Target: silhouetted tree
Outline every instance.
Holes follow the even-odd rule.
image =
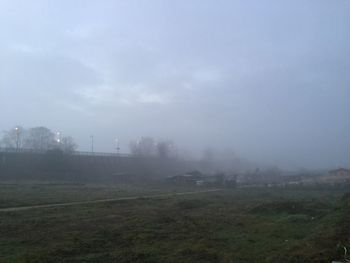
[[[156,144],[157,153],[158,157],[163,158],[167,158],[174,157],[175,155],[175,147],[173,142],[168,140],[166,141],[161,141]]]
[[[156,145],[154,139],[150,137],[142,137],[140,140],[134,141],[129,144],[131,154],[137,156],[155,156],[156,150]]]
[[[28,135],[25,140],[25,146],[35,151],[40,152],[44,152],[55,147],[56,144],[55,137],[54,133],[49,129],[45,127],[36,127],[29,129],[28,134]]]
[[[21,126],[16,126],[10,130],[4,131],[3,137],[1,141],[2,146],[6,148],[19,150],[22,148],[24,137],[26,134],[26,133],[25,129]]]
[[[68,136],[61,138],[55,138],[55,134],[49,129],[45,127],[37,127],[31,128],[27,130],[20,126],[16,126],[10,130],[4,131],[2,139],[0,141],[0,146],[8,149],[21,151],[22,147],[28,149],[38,152],[46,152],[49,150],[55,149],[60,150],[63,154],[72,153],[76,150],[77,146],[72,137]]]
[[[62,150],[62,152],[66,154],[70,154],[74,152],[77,148],[77,144],[75,143],[73,138],[69,136],[67,136],[60,139],[60,140],[57,144],[57,148],[61,150]]]

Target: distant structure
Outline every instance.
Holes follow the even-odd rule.
[[[226,176],[226,175],[222,173],[218,173],[213,175],[206,175],[196,170],[183,174],[179,174],[174,176],[171,176],[166,179],[168,183],[175,184],[173,185],[191,186],[195,186],[216,187],[221,187],[226,186],[231,188],[236,187],[236,176]]]
[[[172,183],[176,185],[196,185],[197,183],[198,182],[203,179],[203,177],[202,173],[196,170],[183,174],[175,175],[176,176],[171,176],[167,178],[167,181]]]
[[[324,183],[332,185],[341,185],[350,183],[350,169],[340,168],[338,169],[330,170],[327,175],[320,177],[321,178],[317,181],[320,183]]]
[[[349,178],[350,176],[350,169],[340,168],[339,169],[331,170],[329,171],[329,175],[333,177],[345,178]]]

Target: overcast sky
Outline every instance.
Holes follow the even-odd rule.
[[[18,124],[29,127],[42,125],[72,136],[83,150],[89,150],[90,134],[94,134],[96,151],[114,151],[114,139],[119,137],[122,152],[128,151],[128,141],[144,136],[173,140],[181,147],[196,153],[207,147],[231,149],[248,159],[290,168],[350,166],[350,0],[274,0],[171,0],[109,0],[58,0],[0,0],[0,130],[6,130]]]

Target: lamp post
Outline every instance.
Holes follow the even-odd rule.
[[[19,150],[19,139],[20,131],[19,127],[15,127],[16,139],[16,152],[20,151]]]
[[[92,135],[90,135],[91,141],[91,153],[94,154],[94,136]]]
[[[61,134],[58,130],[56,133],[56,142],[59,144],[61,141]]]
[[[115,140],[115,145],[117,153],[117,156],[119,156],[119,151],[120,149],[119,144],[119,140],[117,137]]]

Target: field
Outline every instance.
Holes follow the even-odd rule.
[[[342,260],[344,256],[343,246],[350,246],[350,232],[349,199],[344,190],[334,189],[286,188],[245,188],[206,193],[151,198],[145,197],[140,199],[23,210],[24,211],[0,212],[0,262],[176,262],[330,262],[335,259]],[[138,195],[148,195],[186,191],[191,189],[150,188],[120,186],[116,187],[72,185],[32,185],[0,185],[1,208],[17,206],[91,200]]]
[[[96,185],[71,184],[57,183],[46,183],[30,182],[20,184],[12,183],[0,184],[0,208],[26,206],[51,204],[73,202],[80,202],[105,199],[121,198],[126,197],[133,196],[154,195],[168,193],[175,193],[179,191],[189,191],[194,189],[188,188],[184,188],[180,189],[175,187],[143,186],[120,185],[116,186]]]

